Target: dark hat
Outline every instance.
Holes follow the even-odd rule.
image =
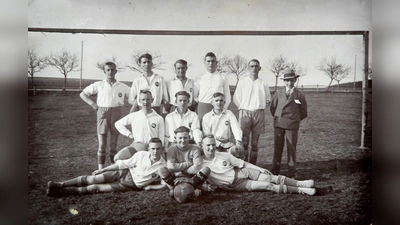
[[[280,79],[286,80],[287,79],[296,78],[300,76],[301,75],[296,75],[293,69],[286,68],[285,70],[284,68],[283,75],[284,75],[283,78]]]

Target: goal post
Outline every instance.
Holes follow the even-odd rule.
[[[39,32],[41,33],[46,32],[50,33],[91,34],[104,34],[131,35],[169,35],[192,36],[285,36],[308,35],[357,35],[363,37],[364,51],[364,75],[362,81],[362,112],[361,135],[361,144],[359,148],[366,149],[365,140],[367,125],[367,99],[368,87],[369,43],[369,31],[356,30],[342,31],[252,31],[234,30],[212,31],[203,31],[199,30],[195,31],[183,30],[140,30],[118,29],[88,29],[66,28],[50,28],[28,27],[28,32]]]

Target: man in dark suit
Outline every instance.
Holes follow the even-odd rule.
[[[301,121],[302,120],[307,117],[307,103],[303,93],[295,88],[294,85],[299,75],[296,75],[294,71],[290,69],[285,69],[283,72],[283,80],[286,86],[276,92],[270,106],[271,113],[274,118],[274,153],[271,172],[275,175],[280,174],[280,167],[283,149],[285,140],[286,140],[287,152],[288,177],[294,178],[296,175],[296,147],[297,143],[299,126]]]

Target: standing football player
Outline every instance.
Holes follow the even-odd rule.
[[[124,100],[129,96],[129,87],[123,83],[116,80],[115,76],[117,72],[116,65],[112,62],[105,62],[103,69],[106,76],[106,79],[102,81],[98,81],[88,86],[81,92],[80,97],[96,111],[97,111],[97,130],[99,146],[97,154],[98,156],[98,169],[102,169],[104,167],[106,155],[107,137],[108,130],[110,132],[110,152],[109,154],[111,163],[114,163],[114,157],[117,151],[118,132],[114,125],[115,122],[121,118],[121,108],[124,104]],[[88,97],[97,94],[97,100],[95,103]]]
[[[258,153],[258,143],[260,135],[265,132],[264,111],[266,107],[271,102],[270,92],[268,84],[258,76],[261,69],[260,62],[256,59],[252,59],[248,64],[248,68],[250,75],[240,80],[237,85],[233,99],[239,110],[239,121],[243,134],[243,138],[242,138],[245,156],[245,160],[253,164],[256,164]],[[249,151],[250,133],[251,135],[251,151]]]

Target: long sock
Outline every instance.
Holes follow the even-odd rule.
[[[116,162],[114,160],[115,154],[110,154],[110,160],[111,164],[114,164]]]
[[[288,186],[290,186],[297,187],[297,183],[298,181],[294,179],[286,177],[285,182],[284,184]]]
[[[287,187],[287,192],[291,194],[294,193],[298,194],[299,192],[299,191],[298,187],[288,186]]]
[[[98,155],[98,164],[100,164],[104,165],[105,164],[105,160],[106,156],[104,155]]]
[[[203,167],[197,174],[192,177],[193,185],[194,188],[196,189],[202,185],[207,179],[211,171],[209,167]]]
[[[86,186],[82,187],[76,188],[77,194],[87,194],[88,192],[88,190]]]
[[[168,186],[171,190],[174,186],[174,181],[176,177],[175,177],[174,173],[173,173],[165,167],[163,167],[159,169],[159,174],[161,178]]]
[[[249,162],[254,165],[256,164],[258,156],[258,151],[252,151],[254,150],[250,151],[250,153]]]
[[[80,176],[78,177],[64,182],[64,187],[82,186],[86,186],[88,184],[87,180],[87,176]]]

